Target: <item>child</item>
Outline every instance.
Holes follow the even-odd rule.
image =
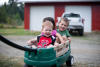
[[[43,23],[47,22],[45,21],[50,21],[53,25],[53,29],[52,34],[54,37],[58,37],[62,44],[66,43],[65,42],[61,36],[57,31],[56,32],[55,26],[56,28],[54,20],[52,17],[46,17],[45,19],[44,17]],[[42,34],[43,34],[43,33],[42,32]]]
[[[71,34],[70,36],[68,29],[67,31],[67,28],[69,24],[69,20],[66,18],[61,18],[60,23],[59,21],[57,32],[60,33],[60,34],[65,42],[66,40],[67,42],[67,38],[70,42],[71,41],[71,37],[70,39]],[[57,42],[59,43],[62,42],[58,39],[60,38],[57,38]]]
[[[58,37],[61,42],[61,43],[65,43],[63,39],[60,34],[56,32],[55,27],[55,23],[53,18],[51,17],[47,17],[43,19],[43,23],[47,22],[48,21],[52,23],[53,25],[53,29],[52,34],[54,37]],[[31,45],[34,44],[32,43],[37,44],[37,39],[35,38],[36,39],[32,39],[27,42],[30,46]],[[40,34],[43,35],[43,32]]]
[[[54,44],[56,39],[55,38],[52,34],[51,35],[53,28],[53,24],[49,21],[45,21],[47,22],[43,23],[42,27],[42,31],[41,31],[43,34],[37,37],[37,43],[38,41],[37,46],[38,48],[42,47],[40,48],[45,48],[49,46],[49,47],[53,47]]]

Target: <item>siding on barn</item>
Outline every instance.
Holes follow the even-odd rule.
[[[27,4],[25,4],[24,11],[24,29],[29,30],[30,24],[30,6]]]
[[[59,21],[57,19],[57,17],[61,17],[62,15],[65,11],[65,5],[55,5],[55,22]]]
[[[100,32],[100,5],[96,5],[98,6],[92,6],[92,30],[99,30]]]

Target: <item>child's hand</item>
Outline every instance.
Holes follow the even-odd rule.
[[[48,48],[55,47],[51,44],[48,46],[46,47]]]
[[[33,44],[37,45],[37,38],[33,38],[35,39],[32,39],[28,41],[27,40],[27,44],[31,46]]]
[[[33,40],[29,40],[27,43],[30,45],[35,44],[36,45],[37,44],[37,40],[31,39]]]
[[[30,39],[29,41],[27,41],[28,46],[29,45],[32,45],[32,43]]]
[[[69,42],[71,42],[71,38],[69,36],[68,38]]]
[[[31,45],[36,42],[34,40],[30,40],[26,43],[29,45]]]
[[[32,48],[38,48],[34,45],[32,45]]]
[[[58,47],[59,45],[59,43],[55,42],[54,46]]]
[[[61,44],[65,44],[67,42],[63,40],[62,42],[61,40]]]

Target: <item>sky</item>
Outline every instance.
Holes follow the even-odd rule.
[[[8,3],[8,0],[0,0],[0,5],[3,5],[5,2]]]

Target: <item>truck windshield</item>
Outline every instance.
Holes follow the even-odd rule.
[[[64,17],[80,17],[80,15],[79,14],[75,14],[71,13],[72,14],[65,14]]]

